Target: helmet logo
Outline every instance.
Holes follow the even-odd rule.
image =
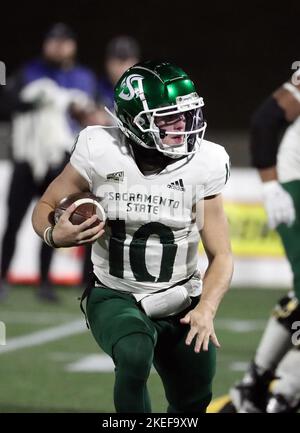
[[[121,85],[124,89],[120,92],[119,97],[123,99],[128,101],[132,99],[138,93],[136,92],[140,93],[143,92],[142,80],[145,78],[138,74],[132,74],[127,77],[122,81]],[[134,89],[132,83],[135,81],[139,82],[138,83],[138,89],[137,91]]]

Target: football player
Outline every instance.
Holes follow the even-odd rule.
[[[288,412],[296,410],[300,401],[300,378],[298,373],[300,362],[300,350],[289,352],[297,343],[293,338],[300,320],[300,156],[299,144],[300,136],[300,71],[296,71],[289,82],[285,83],[268,98],[263,103],[254,114],[251,129],[251,151],[254,165],[258,170],[262,181],[263,195],[269,225],[271,229],[276,229],[280,236],[293,273],[294,290],[279,300],[268,323],[256,352],[254,359],[242,381],[231,389],[230,393],[235,407],[238,411],[245,412],[265,411],[270,412]],[[280,377],[273,384],[269,393],[269,386],[274,376]]]
[[[203,138],[206,126],[202,113],[203,99],[199,97],[189,76],[178,67],[167,62],[144,62],[127,69],[115,87],[115,113],[110,113],[116,121],[116,127],[105,128],[98,126],[88,127],[80,133],[69,163],[62,173],[54,180],[34,209],[33,226],[38,234],[54,247],[65,247],[93,242],[92,257],[95,278],[87,291],[87,317],[93,336],[103,351],[111,356],[115,364],[114,403],[117,412],[151,412],[151,405],[147,389],[147,380],[153,363],[163,383],[170,412],[204,412],[211,399],[212,382],[215,372],[215,348],[220,346],[214,330],[214,318],[220,302],[230,283],[233,266],[227,223],[223,208],[221,192],[229,177],[229,158],[224,148]],[[68,219],[74,210],[74,205],[67,209],[55,226],[49,224],[54,208],[62,197],[81,191],[90,191],[101,198],[107,217],[107,223],[102,222],[93,228],[89,227],[98,217],[93,217],[76,227]],[[198,256],[198,244],[201,237],[209,263],[202,281],[197,270]]]

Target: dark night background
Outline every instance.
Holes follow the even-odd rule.
[[[79,44],[79,60],[101,74],[105,47],[110,38],[118,34],[129,34],[137,38],[142,47],[143,59],[154,58],[165,58],[175,62],[191,75],[205,101],[205,116],[208,121],[209,130],[242,130],[247,131],[250,116],[258,103],[291,75],[291,66],[294,61],[300,60],[299,43],[300,27],[299,23],[300,11],[300,1],[286,1],[279,4],[258,1],[246,2],[228,1],[224,2],[180,1],[131,1],[125,2],[77,0],[78,1],[56,1],[28,2],[9,2],[1,12],[0,49],[0,59],[6,63],[8,75],[24,61],[38,54],[43,35],[51,24],[58,21],[63,21],[71,25],[78,34]]]

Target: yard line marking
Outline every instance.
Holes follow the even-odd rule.
[[[114,372],[114,364],[112,359],[108,355],[104,354],[91,354],[83,357],[77,361],[71,363],[66,366],[64,370],[71,372]]]
[[[23,336],[13,338],[7,340],[6,346],[0,346],[0,355],[6,353],[14,351],[47,343],[76,334],[82,333],[87,331],[86,325],[82,319],[80,319],[69,323],[39,331]]]
[[[243,361],[233,361],[235,362],[231,362],[229,366],[230,370],[240,372],[244,372],[246,371],[248,366],[249,366],[249,362]]]
[[[115,367],[112,359],[106,354],[98,354],[90,354],[82,357],[76,361],[69,363],[65,366],[65,370],[69,372],[76,373],[80,372],[81,373],[95,373],[99,372],[106,373],[114,372]],[[156,373],[156,371],[152,366],[150,373]]]
[[[266,324],[266,320],[252,320],[232,319],[216,319],[215,323],[217,329],[220,328],[218,329],[226,330],[238,333],[244,333],[263,330]]]

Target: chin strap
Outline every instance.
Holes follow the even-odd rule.
[[[152,147],[145,145],[147,144],[136,135],[134,133],[124,126],[120,119],[113,113],[109,110],[109,108],[105,106],[104,108],[107,113],[113,118],[116,123],[116,126],[123,132],[126,137],[132,140],[143,147],[144,148],[149,149],[153,149]]]
[[[113,119],[115,122],[117,127],[128,137],[129,137],[129,135],[126,128],[125,128],[123,124],[118,118],[109,108],[105,106],[104,109]]]

